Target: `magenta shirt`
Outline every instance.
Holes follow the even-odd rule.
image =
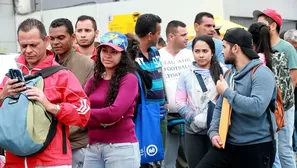
[[[91,115],[88,124],[87,124],[89,140],[89,144],[100,143],[115,143],[134,142],[138,141],[135,134],[135,127],[134,123],[132,119],[134,113],[134,109],[135,103],[138,93],[138,82],[137,77],[133,74],[128,74],[122,78],[119,88],[118,94],[114,102],[111,106],[105,107],[105,102],[109,86],[109,80],[102,80],[99,84],[97,88],[89,95],[91,106]],[[91,85],[93,80],[92,76],[88,81],[85,87],[86,92]],[[116,122],[114,125],[104,128],[99,125],[102,123],[107,124]]]

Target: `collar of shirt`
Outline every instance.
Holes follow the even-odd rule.
[[[97,55],[97,49],[95,46],[94,49],[92,53],[92,56],[90,58],[94,61],[96,61]],[[77,52],[82,54],[77,46],[75,49]]]

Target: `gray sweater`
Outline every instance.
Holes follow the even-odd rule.
[[[234,145],[248,145],[268,142],[272,140],[269,128],[270,126],[267,117],[267,110],[271,113],[273,125],[273,129],[276,130],[275,117],[268,106],[271,104],[275,105],[276,93],[276,86],[274,76],[270,69],[265,66],[261,66],[253,73],[251,81],[251,70],[257,65],[261,63],[260,59],[251,60],[251,61],[238,72],[233,66],[231,71],[226,78],[228,85],[232,84],[235,89],[227,88],[223,94],[217,101],[212,120],[210,130],[209,128],[208,134],[210,138],[218,134],[223,97],[227,99],[229,103],[232,107],[231,124],[228,131],[227,142]]]

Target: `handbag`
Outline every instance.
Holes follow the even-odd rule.
[[[141,79],[138,73],[136,73],[138,79],[140,91],[141,100],[141,104],[138,105],[138,115],[135,121],[135,130],[137,138],[138,138],[141,158],[141,164],[143,164],[151,162],[160,161],[164,159],[164,151],[162,141],[162,137],[160,129],[160,107],[159,103],[146,104],[146,99],[145,99],[143,87]]]
[[[167,118],[168,123],[167,124],[167,129],[170,133],[175,134],[180,134],[180,136],[184,136],[185,132],[184,128],[185,122],[185,120],[177,113],[168,113]]]

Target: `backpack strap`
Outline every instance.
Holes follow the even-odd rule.
[[[232,69],[230,68],[225,72],[224,77],[224,78],[230,73]]]
[[[51,66],[47,68],[45,68],[39,71],[38,74],[44,78],[46,78],[56,73],[61,70],[65,69],[67,68],[59,65],[55,66]]]
[[[194,73],[196,77],[203,92],[206,92],[208,90],[203,80],[201,75],[198,73],[194,71]]]
[[[46,78],[56,73],[61,70],[66,69],[68,68],[58,65],[54,66],[52,66],[42,69],[36,73],[31,75],[28,75],[24,77],[25,81],[27,81],[35,78],[39,76],[42,76],[42,78]]]
[[[252,80],[254,74],[258,67],[260,67],[262,64],[263,63],[259,64],[253,67],[250,78]]]

